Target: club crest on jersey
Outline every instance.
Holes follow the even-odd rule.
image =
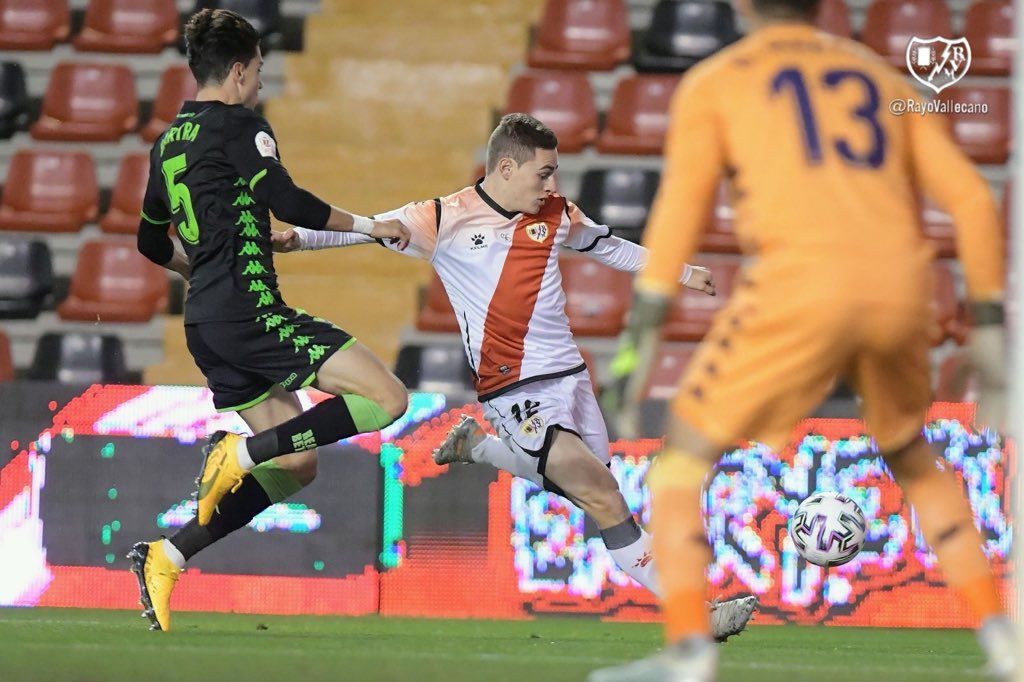
[[[906,54],[906,64],[911,75],[922,84],[938,93],[962,79],[967,73],[971,64],[971,49],[966,37],[953,40],[941,37],[923,39],[914,36],[908,44]]]
[[[543,243],[547,238],[549,233],[549,229],[547,224],[543,222],[531,223],[526,228],[526,233],[531,239],[539,243]]]
[[[543,432],[544,426],[544,419],[538,414],[536,414],[523,421],[520,428],[523,435],[530,436],[534,436]]]

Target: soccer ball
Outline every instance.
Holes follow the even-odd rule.
[[[821,492],[813,495],[802,501],[789,524],[789,533],[800,555],[809,562],[822,567],[840,566],[852,560],[862,549],[865,539],[866,524],[864,516],[858,505],[849,497],[833,492]]]

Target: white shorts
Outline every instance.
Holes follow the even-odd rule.
[[[598,404],[588,372],[584,371],[569,376],[533,382],[503,394],[483,403],[484,414],[500,438],[510,449],[538,459],[538,471],[543,475],[549,449],[555,434],[558,429],[578,435],[598,459],[606,465],[610,462],[609,442],[606,425]]]

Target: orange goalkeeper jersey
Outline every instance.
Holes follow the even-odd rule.
[[[919,226],[919,195],[928,195],[952,216],[969,293],[976,301],[1000,297],[1005,283],[1002,236],[994,200],[984,179],[952,141],[940,113],[893,115],[889,103],[918,97],[906,78],[862,45],[823,33],[808,25],[789,23],[766,26],[687,73],[672,100],[663,179],[643,241],[651,251],[650,265],[640,275],[638,288],[668,294],[676,289],[679,270],[697,248],[722,176],[731,179],[734,190],[737,232],[744,251],[766,261],[776,255],[801,258],[809,270],[858,268],[867,259],[922,269],[932,253]]]

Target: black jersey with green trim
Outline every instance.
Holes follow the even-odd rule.
[[[259,183],[270,167],[280,163],[273,132],[266,120],[243,106],[213,101],[186,101],[170,127],[157,140],[150,154],[150,172],[142,213],[143,219],[156,224],[172,223],[189,258],[191,271],[189,291],[185,306],[185,323],[253,320],[283,304],[272,259],[270,213],[266,186]]]

